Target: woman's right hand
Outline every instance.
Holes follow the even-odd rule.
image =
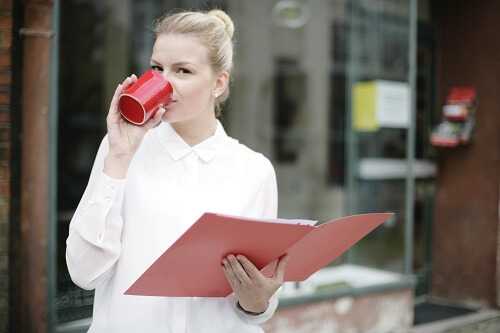
[[[122,83],[118,85],[116,89],[110,105],[109,111],[106,119],[109,145],[109,151],[104,164],[104,172],[108,175],[115,178],[125,178],[130,162],[139,147],[146,132],[159,124],[166,109],[162,107],[143,125],[138,126],[127,122],[121,115],[118,109],[118,100],[121,93],[138,79],[134,74],[125,79]]]

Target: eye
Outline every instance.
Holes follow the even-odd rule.
[[[181,67],[177,69],[177,73],[182,74],[190,74],[192,73],[189,69]]]
[[[156,71],[162,72],[163,70],[164,69],[160,66],[156,65],[151,65],[151,69],[152,69]]]

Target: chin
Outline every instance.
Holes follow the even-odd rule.
[[[185,117],[179,116],[178,114],[174,113],[171,112],[173,111],[168,111],[163,115],[161,120],[164,122],[171,123],[169,124],[181,122],[186,120]]]
[[[163,115],[161,119],[164,122],[169,122],[167,123],[175,122],[177,117],[173,114],[171,110],[167,110]]]

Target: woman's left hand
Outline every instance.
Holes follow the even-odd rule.
[[[222,260],[224,273],[236,296],[241,307],[246,311],[254,313],[262,313],[266,311],[270,298],[278,289],[282,285],[284,277],[286,265],[289,257],[287,256],[281,257],[277,265],[274,276],[269,278],[262,274],[255,266],[252,262],[242,255],[230,255]]]

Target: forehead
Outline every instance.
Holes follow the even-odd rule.
[[[209,64],[208,51],[198,38],[189,35],[171,34],[160,34],[157,38],[153,46],[152,59],[160,62],[166,64],[181,62],[188,62],[197,65],[205,65]]]

